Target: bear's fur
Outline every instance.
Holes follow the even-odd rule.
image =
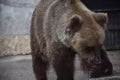
[[[105,36],[105,28],[108,20],[107,15],[106,13],[96,13],[89,10],[81,1],[77,0],[41,0],[41,1],[36,7],[33,13],[31,24],[31,29],[30,33],[31,37],[31,49],[33,64],[33,69],[37,80],[47,80],[47,76],[46,75],[47,69],[49,66],[49,64],[52,64],[56,72],[57,76],[57,80],[74,80],[74,59],[76,54],[80,55],[81,63],[81,68],[84,72],[88,72],[91,73],[91,77],[99,77],[112,74],[112,65],[107,56],[106,52],[103,47],[103,44]]]

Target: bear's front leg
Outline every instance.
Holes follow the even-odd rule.
[[[74,80],[74,63],[75,53],[72,51],[68,49],[65,49],[64,47],[62,48],[57,49],[58,52],[54,53],[57,55],[54,55],[54,60],[52,62],[54,68],[57,76],[57,80]]]

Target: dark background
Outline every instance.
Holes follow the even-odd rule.
[[[90,9],[96,12],[104,12],[108,13],[108,21],[109,19],[108,24],[108,25],[106,33],[105,46],[107,50],[120,50],[120,1],[118,0],[82,0],[83,3]]]
[[[104,11],[102,10],[108,11],[112,11],[110,10],[114,11],[112,10],[116,11],[114,10],[120,10],[120,1],[118,0],[82,0],[82,1],[86,6],[92,10],[101,10]]]

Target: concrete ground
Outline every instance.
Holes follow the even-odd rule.
[[[22,56],[20,55],[18,56],[14,56],[0,57],[0,80],[35,80],[35,79],[32,69],[32,65],[31,56],[29,55]],[[120,80],[120,51],[108,51],[108,54],[110,55],[108,55],[113,65],[114,69],[114,74],[113,76],[105,77],[97,79],[90,79],[93,80]],[[88,80],[88,76],[83,74],[80,70],[79,67],[79,58],[76,58],[76,62],[75,67],[76,67],[75,76],[75,80]],[[54,71],[51,67],[48,73],[48,80],[55,80],[56,78],[56,76]]]

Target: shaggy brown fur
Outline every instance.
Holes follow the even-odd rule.
[[[95,13],[89,10],[83,3],[78,0],[41,0],[41,1],[36,7],[34,11],[31,23],[31,32],[30,30],[31,36],[31,48],[34,72],[37,80],[47,80],[46,74],[48,66],[51,62],[56,72],[57,76],[57,80],[74,80],[74,60],[75,54],[79,54],[80,55],[81,63],[81,67],[84,72],[91,72],[91,77],[98,77],[112,74],[112,65],[109,60],[107,56],[106,52],[103,48],[103,44],[105,36],[105,29],[104,29],[107,23],[107,14],[103,13]]]

